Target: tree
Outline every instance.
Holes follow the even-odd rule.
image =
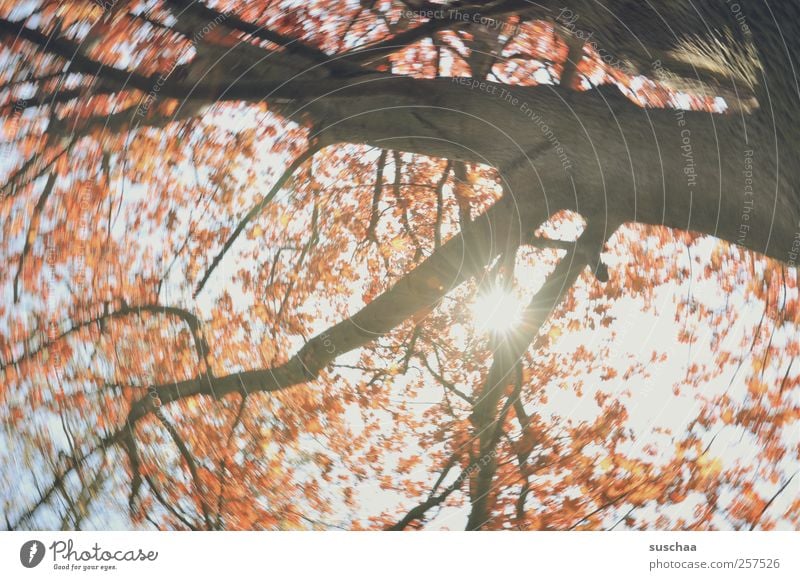
[[[630,0],[551,2],[316,2],[44,1],[1,4],[2,104],[9,145],[3,164],[0,366],[5,434],[5,520],[8,528],[151,527],[162,529],[412,528],[463,522],[467,529],[740,528],[798,527],[798,407],[797,256],[800,249],[796,109],[800,10],[794,2],[747,5],[674,1],[655,9]],[[631,329],[672,315],[657,349]],[[674,408],[667,425],[641,422],[652,401]],[[469,312],[489,296],[489,329],[479,327]],[[640,336],[635,350],[624,337]]]

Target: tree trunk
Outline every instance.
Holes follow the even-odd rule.
[[[610,87],[579,93],[552,86],[516,87],[487,83],[472,88],[471,81],[394,79],[373,80],[360,89],[361,96],[338,99],[335,93],[306,107],[316,118],[324,142],[355,142],[437,156],[491,164],[498,169],[517,205],[545,209],[548,214],[563,209],[575,210],[588,219],[607,224],[608,236],[624,221],[657,224],[711,235],[795,266],[800,235],[800,210],[796,187],[796,168],[778,163],[789,143],[761,123],[753,125],[746,116],[641,108]],[[390,90],[395,97],[390,102],[385,96]]]

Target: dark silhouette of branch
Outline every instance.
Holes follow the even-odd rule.
[[[256,218],[281,190],[292,176],[306,161],[310,160],[319,149],[316,145],[312,145],[303,152],[289,165],[270,190],[258,203],[251,208],[239,222],[234,230],[225,242],[221,250],[214,258],[196,287],[194,294],[195,298],[202,291],[208,280],[227,252],[251,221]]]
[[[523,313],[520,324],[507,335],[502,338],[495,351],[495,356],[486,381],[480,393],[471,418],[480,448],[480,455],[491,459],[478,471],[476,484],[472,492],[472,506],[467,525],[467,530],[479,530],[490,520],[489,495],[496,470],[495,449],[498,440],[497,433],[501,426],[497,410],[498,404],[506,387],[511,381],[515,369],[527,349],[534,340],[552,312],[568,293],[584,269],[598,253],[604,242],[606,233],[591,221],[573,247],[562,259]]]
[[[388,154],[388,150],[382,149],[377,163],[376,178],[374,185],[371,207],[371,212],[370,221],[367,229],[366,240],[372,241],[376,241],[376,230],[380,216],[379,213],[379,207],[381,199],[384,177],[384,170]]]
[[[26,234],[25,243],[19,259],[17,270],[13,282],[13,295],[14,303],[18,303],[20,298],[20,278],[22,274],[26,258],[31,250],[33,243],[37,237],[42,214],[48,199],[54,188],[56,177],[55,172],[52,172],[33,210],[28,230]]]
[[[208,530],[213,529],[213,524],[211,520],[208,506],[203,494],[203,489],[201,485],[196,462],[191,452],[185,442],[180,436],[176,429],[163,413],[156,413],[157,416],[169,433],[180,453],[186,463],[193,481],[197,497],[201,506],[202,515]]]
[[[37,355],[46,348],[92,325],[100,325],[106,321],[144,313],[163,314],[176,317],[184,321],[191,331],[198,356],[201,362],[206,360],[209,350],[208,346],[201,333],[201,321],[193,314],[184,308],[154,304],[131,306],[125,305],[114,311],[106,311],[95,317],[76,323],[56,336],[44,341],[40,344],[16,358],[5,362],[0,362],[0,371],[10,366],[14,366],[25,360]]]
[[[773,495],[766,503],[754,521],[749,529],[753,531],[764,514],[777,498],[788,486],[798,472],[794,472],[786,481]]]
[[[435,187],[436,197],[436,214],[434,228],[434,249],[438,249],[441,245],[442,239],[441,229],[443,216],[443,206],[444,202],[443,197],[443,189],[449,177],[453,164],[452,160],[448,160],[440,178]]]

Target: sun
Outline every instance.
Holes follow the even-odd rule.
[[[517,295],[508,289],[496,286],[477,296],[472,306],[472,314],[475,327],[481,331],[502,334],[511,330],[518,324],[521,319],[525,304]]]

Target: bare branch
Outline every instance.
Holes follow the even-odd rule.
[[[47,201],[54,188],[56,177],[55,172],[52,172],[34,208],[29,227],[26,235],[24,247],[20,256],[16,273],[13,282],[13,297],[14,303],[18,303],[20,298],[20,277],[23,271],[26,258],[30,251],[33,244],[37,237],[42,214]]]
[[[387,159],[388,151],[383,149],[380,154],[377,164],[376,176],[376,180],[374,184],[370,221],[367,230],[366,239],[372,241],[376,241],[376,230],[380,216],[379,209],[382,192],[385,166]]]
[[[227,252],[251,221],[256,218],[281,190],[296,171],[318,151],[320,147],[312,145],[303,152],[289,165],[270,190],[261,200],[248,211],[225,242],[221,250],[214,258],[195,289],[194,296],[196,297],[203,289],[208,280]]]

